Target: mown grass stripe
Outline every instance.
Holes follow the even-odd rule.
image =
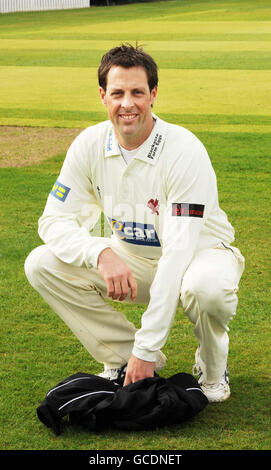
[[[44,109],[32,108],[34,109],[16,108],[12,108],[0,108],[0,115],[7,117],[13,117],[34,118],[41,119],[46,118],[55,120],[59,119],[74,120],[82,120],[99,121],[107,119],[107,112],[91,112],[79,110],[66,110]]]
[[[63,119],[51,120],[47,118],[42,119],[40,118],[6,118],[0,117],[0,126],[30,127],[51,128],[73,128],[82,129],[96,124],[100,121],[95,120],[93,121],[88,119],[84,120],[71,120]],[[253,133],[259,135],[268,134],[270,142],[271,130],[271,126],[254,125],[250,124],[242,125],[230,124],[226,125],[220,124],[196,124],[198,123],[190,124],[180,120],[172,121],[172,123],[188,128],[197,135],[202,132],[206,131],[214,133],[227,134],[236,133],[238,132],[245,135],[249,133]]]
[[[160,32],[159,34],[148,31],[142,31],[141,33],[123,32],[122,30],[118,31],[108,32],[103,30],[96,33],[78,31],[72,35],[78,40],[85,41],[97,41],[97,40],[110,42],[114,45],[118,45],[120,42],[139,41],[139,43],[145,43],[145,41],[156,41],[158,36],[160,41],[190,41],[188,42],[199,41],[224,42],[239,41],[246,42],[271,41],[271,33],[265,33],[261,32],[257,33],[232,33],[228,32],[212,34],[191,31],[190,33],[181,32],[174,32],[170,31],[167,33]],[[68,32],[64,33],[61,30],[56,32],[52,31],[36,32],[31,30],[20,33],[18,32],[5,33],[0,30],[0,39],[25,40],[61,40],[63,41],[70,40],[71,36]]]
[[[182,40],[176,41],[168,40],[164,41],[156,39],[156,40],[149,41],[144,45],[144,49],[150,52],[156,51],[165,52],[181,51],[204,52],[204,51],[235,52],[257,51],[259,52],[271,50],[271,45],[270,41],[213,41]],[[48,55],[53,51],[68,51],[72,54],[74,50],[91,52],[94,51],[107,51],[112,45],[112,41],[92,40],[81,40],[76,38],[67,40],[61,40],[56,37],[53,39],[43,39],[39,40],[27,39],[21,39],[18,43],[18,39],[2,39],[0,43],[0,50],[4,53],[8,51],[12,53],[31,51],[37,51],[41,50],[48,51]]]
[[[237,114],[270,115],[271,96],[270,91],[271,70],[197,70],[160,69],[159,91],[155,106],[155,112],[162,113],[186,112],[188,114]],[[2,66],[1,70],[0,107],[18,108],[21,102],[26,109],[57,109],[78,110],[95,112],[104,110],[98,94],[97,68],[61,67],[28,67]]]
[[[198,52],[194,51],[153,51],[149,50],[159,65],[159,69],[207,69],[220,70],[224,69],[233,70],[271,70],[271,51],[244,51],[240,52],[208,51],[202,51]],[[105,50],[96,51],[66,50],[34,50],[36,49],[20,50],[14,51],[1,51],[0,56],[0,66],[18,66],[73,67],[98,67]]]
[[[250,133],[243,135],[238,132],[234,132],[226,134],[214,132],[203,131],[197,134],[206,147],[215,168],[218,173],[224,174],[224,172],[231,173],[236,176],[235,171],[246,172],[251,172],[246,176],[255,182],[255,172],[262,175],[262,180],[258,180],[259,186],[262,182],[270,180],[271,163],[269,147],[271,134],[260,134]],[[11,175],[7,180],[7,185],[12,179],[13,174],[19,178],[22,173],[27,174],[32,173],[34,174],[51,175],[51,172],[48,173],[48,168],[54,168],[54,174],[57,175],[61,164],[63,160],[63,154],[62,156],[54,157],[43,162],[35,166],[19,168],[1,168],[1,173],[6,173]],[[11,186],[8,195],[8,200],[12,197],[16,201],[18,194],[18,186]],[[45,185],[42,185],[46,194],[51,188]],[[6,194],[4,189],[0,186],[0,193]],[[23,176],[21,185],[25,184],[25,179]],[[40,188],[40,183],[38,180],[35,184]]]
[[[181,121],[190,124],[234,124],[238,125],[245,124],[260,125],[267,126],[271,125],[271,116],[261,115],[238,115],[216,114],[197,114],[175,113],[159,113],[160,117],[165,120],[171,122]],[[97,121],[97,122],[108,119],[106,112],[96,112],[77,110],[57,110],[48,108],[44,109],[32,108],[28,109],[22,108],[9,108],[0,107],[0,115],[4,117],[18,117],[44,119],[46,118],[54,120],[60,119],[73,120],[84,120]]]

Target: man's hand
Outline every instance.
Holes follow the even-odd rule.
[[[107,295],[114,300],[118,300],[122,301],[126,298],[131,290],[131,300],[134,301],[137,295],[137,284],[135,279],[130,269],[126,263],[110,248],[105,248],[100,254],[98,258],[98,270],[100,274],[105,281],[107,286]]]
[[[127,365],[127,369],[125,378],[124,385],[125,386],[129,384],[148,377],[154,377],[155,362],[151,362],[142,360],[132,355],[131,355]]]

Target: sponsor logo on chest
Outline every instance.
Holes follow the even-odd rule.
[[[160,246],[160,242],[154,226],[151,224],[142,223],[131,221],[119,221],[108,217],[109,222],[111,223],[111,227],[116,236],[125,242],[134,244],[152,246]]]

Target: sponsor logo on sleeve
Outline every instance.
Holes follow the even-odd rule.
[[[112,219],[108,217],[109,222],[111,223],[111,227],[116,236],[125,242],[139,245],[156,246],[161,246],[155,229],[152,224],[147,224],[135,222],[125,221],[117,221],[116,219]]]
[[[172,215],[175,216],[190,217],[194,217],[203,218],[204,209],[204,205],[197,204],[183,203],[173,203],[172,206]]]
[[[64,202],[70,190],[71,189],[58,181],[56,181],[50,193],[52,196],[61,201]]]

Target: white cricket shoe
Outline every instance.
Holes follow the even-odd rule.
[[[124,377],[121,375],[123,374],[125,378],[126,369],[126,365],[125,367],[119,368],[117,368],[105,369],[102,373],[98,374],[98,376],[109,380],[113,380],[113,381]]]
[[[126,366],[122,366],[121,368],[110,368],[106,369],[101,373],[97,375],[104,378],[105,378],[109,380],[116,380],[125,377],[126,370]],[[155,365],[155,372],[157,372],[161,370],[165,367],[167,358],[166,357],[162,352],[163,351],[159,351],[157,355],[157,357]]]
[[[208,399],[209,403],[216,402],[220,402],[224,401],[229,398],[231,394],[229,384],[229,379],[227,367],[224,373],[220,379],[218,383],[207,383],[205,379],[202,371],[199,365],[199,348],[197,348],[195,356],[195,365],[193,366],[192,373],[198,377],[198,382],[203,392]]]

